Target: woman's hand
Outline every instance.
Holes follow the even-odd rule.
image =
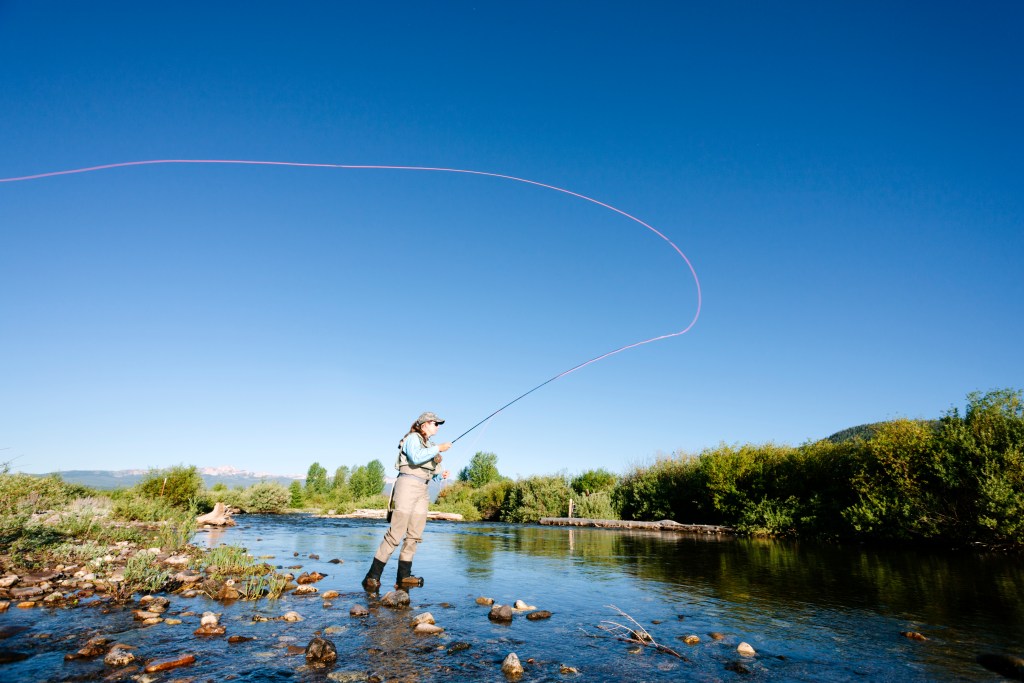
[[[440,452],[444,452],[448,450],[452,447],[452,443],[450,442],[446,442],[439,445],[438,448]]]

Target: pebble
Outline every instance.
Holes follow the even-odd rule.
[[[426,622],[416,624],[413,630],[415,634],[428,635],[436,635],[444,632],[445,629],[432,623],[424,623]]]
[[[238,635],[234,635],[228,638],[228,644],[235,644],[247,642],[254,640],[254,638],[245,636]]]
[[[552,612],[545,610],[537,610],[539,611],[532,612],[526,615],[527,620],[538,620],[547,619],[552,616]]]
[[[325,665],[333,662],[337,660],[337,650],[335,644],[330,640],[318,636],[313,638],[305,648],[305,656],[308,663],[320,665]]]
[[[322,596],[324,600],[329,600],[334,599],[340,597],[340,593],[335,590],[328,590],[323,593]]]
[[[360,671],[351,671],[349,672],[333,672],[327,675],[328,680],[338,683],[359,683],[370,680],[367,673]]]
[[[315,594],[319,592],[317,588],[311,585],[299,585],[291,594],[298,595],[302,595]]]
[[[494,599],[487,597],[481,596],[476,599],[476,603],[480,605],[490,606],[494,604]]]
[[[381,604],[387,607],[395,608],[408,606],[410,603],[410,598],[408,593],[403,590],[397,590],[386,593],[380,600]]]
[[[524,669],[516,653],[512,652],[507,655],[502,664],[502,672],[508,677],[516,677],[522,675],[524,671]]]
[[[127,665],[135,660],[135,655],[129,650],[129,646],[121,644],[115,644],[104,657],[104,661],[107,665],[115,667],[122,667]]]
[[[188,654],[176,659],[157,662],[152,663],[144,668],[144,673],[153,673],[177,668],[195,663],[196,659],[194,655]]]
[[[752,646],[745,642],[741,642],[736,649],[738,653],[744,656],[752,656],[756,655],[756,652]]]
[[[565,675],[574,674],[578,674],[579,670],[575,667],[569,666],[564,664],[560,666],[560,673]]]
[[[525,601],[521,600],[516,600],[514,603],[513,608],[517,610],[537,610],[536,606],[528,605]]]
[[[287,622],[295,622],[302,621],[303,617],[294,611],[289,611],[284,614],[280,619]]]
[[[167,625],[180,625],[182,622],[182,620],[177,618],[168,618],[163,621]]]
[[[688,645],[694,645],[700,643],[700,639],[697,635],[691,634],[689,635],[679,637],[683,640],[683,642]]]
[[[910,631],[902,632],[901,631],[901,635],[907,638],[913,640],[922,641],[929,640],[925,636],[918,632]]]
[[[427,612],[418,615],[413,618],[410,623],[413,626],[424,623],[429,624],[435,624],[436,622],[434,618],[431,613]]]
[[[511,622],[513,618],[513,611],[511,606],[507,605],[500,605],[494,604],[488,615],[488,618],[493,621],[500,622]]]
[[[447,652],[449,655],[457,652],[469,649],[472,645],[470,643],[462,641],[456,641],[449,646]]]
[[[356,604],[351,607],[350,612],[350,616],[357,617],[361,617],[369,615],[369,610],[363,605]]]

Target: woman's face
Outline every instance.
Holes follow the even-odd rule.
[[[438,430],[438,426],[436,422],[432,421],[428,421],[421,424],[420,429],[424,436],[429,439],[436,434]]]

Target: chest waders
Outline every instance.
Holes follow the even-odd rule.
[[[423,586],[424,582],[421,577],[412,576],[412,559],[426,523],[428,500],[427,486],[436,465],[432,460],[420,466],[411,465],[403,450],[405,438],[399,443],[396,464],[399,474],[394,484],[388,506],[388,520],[390,525],[366,575],[362,582],[363,589],[375,593],[381,584],[380,578],[388,560],[401,540],[403,545],[399,560],[395,589]],[[424,446],[429,447],[428,441]]]

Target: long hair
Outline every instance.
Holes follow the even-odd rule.
[[[410,427],[408,432],[403,436],[398,445],[398,447],[401,451],[403,441],[411,434],[415,433],[420,437],[422,445],[425,447],[427,444],[427,439],[419,429],[421,425],[418,421],[414,421]]]

